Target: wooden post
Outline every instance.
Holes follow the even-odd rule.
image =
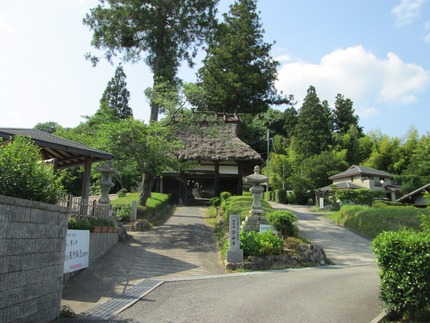
[[[91,174],[91,167],[92,161],[90,157],[88,157],[85,159],[84,168],[84,173],[82,187],[82,198],[88,200],[89,195],[89,191]]]

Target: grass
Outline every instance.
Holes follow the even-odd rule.
[[[426,209],[419,209],[412,207],[403,207],[389,206],[382,208],[374,208],[366,206],[352,205],[342,206],[341,210],[335,213],[326,215],[327,217],[344,226],[355,230],[372,239],[376,237],[380,233],[384,231],[397,231],[403,229],[407,229],[420,230],[421,221],[419,217],[420,213],[430,214],[430,210]]]
[[[169,199],[169,195],[160,193],[152,192],[151,194],[151,198],[148,199],[146,205],[147,208],[155,208],[164,203]],[[129,205],[134,201],[138,201],[140,193],[127,193],[125,197],[118,198],[111,201],[112,206],[113,205],[125,205],[123,204]]]

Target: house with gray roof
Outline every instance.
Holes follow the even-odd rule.
[[[427,207],[427,205],[428,201],[424,198],[424,193],[426,192],[430,192],[430,183],[426,185],[425,185],[414,191],[405,195],[398,199],[397,198],[397,202],[408,204],[410,204],[417,207],[421,207],[423,208]]]
[[[328,178],[332,181],[332,185],[317,189],[316,194],[317,198],[323,197],[329,194],[329,192],[333,190],[333,185],[335,185],[337,189],[366,189],[384,191],[388,199],[395,202],[400,191],[400,186],[395,184],[393,179],[393,175],[384,171],[377,170],[372,168],[359,165],[353,165],[345,171],[334,175]]]

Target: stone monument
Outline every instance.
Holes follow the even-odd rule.
[[[260,199],[264,189],[260,184],[268,181],[268,177],[260,174],[260,167],[255,165],[253,174],[249,175],[244,179],[246,183],[253,184],[249,191],[253,194],[253,201],[249,215],[242,224],[242,229],[245,231],[254,231],[259,232],[260,224],[264,225],[268,224],[266,217],[264,215],[264,211],[261,204]]]

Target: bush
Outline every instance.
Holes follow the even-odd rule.
[[[384,232],[378,235],[374,240],[372,246],[374,252],[377,258],[377,262],[380,269],[379,274],[381,279],[380,288],[380,298],[384,302],[388,312],[400,316],[408,312],[413,320],[415,311],[425,309],[430,300],[430,234],[426,232],[405,231],[407,230],[397,232]]]
[[[43,162],[41,156],[40,148],[34,144],[30,138],[20,136],[16,136],[6,145],[4,146],[0,137],[0,195],[4,195],[14,197],[42,202],[55,204],[59,195],[62,191],[62,187],[59,181],[55,176],[52,167]]]
[[[240,235],[241,243],[241,248],[243,251],[245,257],[252,256],[257,256],[274,255],[281,254],[283,250],[283,241],[278,237],[274,235],[271,231],[260,233],[252,231],[248,232],[241,231]]]
[[[268,221],[277,231],[281,233],[281,234],[284,239],[288,237],[297,235],[298,230],[295,224],[297,222],[297,218],[294,214],[289,211],[278,210],[278,211],[271,212],[266,215]]]
[[[233,195],[229,192],[225,191],[220,193],[220,198],[223,200],[227,200],[228,198],[232,196]]]
[[[380,233],[384,231],[397,231],[406,228],[416,230],[420,230],[420,221],[419,214],[424,213],[429,214],[430,210],[414,208],[415,207],[399,207],[387,206],[383,208],[379,208],[357,205],[347,205],[341,207],[340,211],[334,214],[327,215],[327,217],[346,227],[353,229],[371,238],[375,238]]]
[[[211,199],[210,200],[210,205],[216,207],[217,207],[221,206],[222,200],[220,197],[215,197]]]
[[[372,205],[373,201],[377,198],[381,198],[385,195],[385,191],[376,191],[368,189],[343,189],[341,190],[336,190],[334,194],[336,200],[339,200],[343,202],[364,205]]]
[[[123,222],[128,222],[130,221],[131,211],[131,205],[123,204],[119,204],[121,205],[117,205],[113,206],[113,210],[116,212],[116,216]]]
[[[90,222],[88,217],[84,217],[70,216],[68,220],[68,229],[81,230],[91,230],[92,226],[91,222]]]
[[[126,188],[124,188],[120,189],[117,193],[117,195],[119,198],[124,197],[126,196],[127,190]]]
[[[287,202],[287,194],[286,190],[282,189],[275,191],[275,201],[279,203],[286,204]]]

